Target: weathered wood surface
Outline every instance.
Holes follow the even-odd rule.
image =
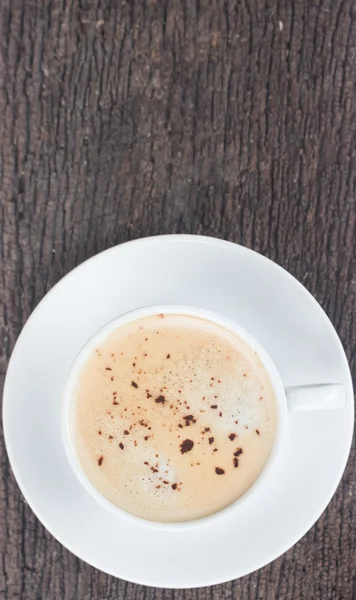
[[[355,178],[356,172],[356,6],[353,0],[278,0],[277,4],[268,0],[154,0],[125,2],[104,0],[1,0],[0,191],[0,369],[2,381],[11,351],[24,322],[43,295],[70,269],[96,252],[128,239],[166,232],[191,232],[218,236],[250,246],[285,266],[314,294],[335,324],[356,374]],[[137,586],[106,576],[78,560],[49,535],[24,502],[11,473],[1,439],[0,454],[0,600],[147,600],[151,599],[348,600],[356,597],[355,570],[356,545],[355,450],[340,486],[326,512],[304,538],[280,559],[251,576],[220,586],[193,591],[164,591]]]

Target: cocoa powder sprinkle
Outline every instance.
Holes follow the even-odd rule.
[[[235,458],[236,457],[240,456],[243,452],[242,448],[238,448],[234,453]]]
[[[190,426],[191,423],[196,423],[196,420],[193,415],[186,415],[188,416],[184,416],[183,419],[185,422],[185,426]]]
[[[216,467],[215,470],[216,474],[220,475],[225,474],[225,472],[222,468],[218,467]]]
[[[181,453],[184,454],[192,450],[194,443],[192,440],[188,439],[185,439],[180,445]]]

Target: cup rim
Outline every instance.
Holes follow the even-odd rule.
[[[86,341],[77,354],[69,370],[62,397],[61,418],[61,437],[69,463],[77,478],[89,494],[106,509],[120,517],[124,518],[132,523],[140,524],[150,528],[180,530],[212,523],[238,509],[257,493],[262,484],[273,470],[280,455],[285,435],[287,418],[287,403],[285,389],[278,370],[270,356],[261,344],[248,332],[235,321],[212,311],[192,306],[175,304],[162,304],[145,306],[128,311],[114,318],[100,328]],[[93,349],[118,327],[141,318],[152,316],[158,314],[171,314],[191,316],[207,320],[219,325],[238,336],[251,348],[256,351],[266,370],[274,390],[277,407],[277,427],[271,452],[261,472],[248,489],[232,503],[211,514],[193,520],[170,522],[152,521],[133,514],[114,504],[103,495],[99,491],[89,479],[81,465],[72,441],[70,419],[70,414],[74,388],[81,370]]]

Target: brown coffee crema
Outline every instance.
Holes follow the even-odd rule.
[[[273,388],[266,371],[257,354],[240,338],[222,327],[204,319],[181,315],[156,315],[143,318],[117,328],[91,354],[83,367],[76,386],[71,421],[72,436],[81,465],[88,478],[103,496],[119,507],[137,516],[153,521],[172,522],[186,521],[212,514],[235,501],[252,485],[263,469],[272,449],[277,425],[277,409]]]

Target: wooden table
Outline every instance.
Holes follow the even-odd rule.
[[[9,356],[23,324],[43,295],[68,271],[93,254],[126,240],[159,233],[186,232],[217,236],[249,246],[278,262],[298,278],[321,303],[340,335],[355,375],[356,371],[356,279],[355,274],[356,188],[356,93],[355,89],[356,13],[354,0],[297,1],[227,0],[162,0],[132,1],[86,0],[2,0],[0,126],[0,376],[3,381]],[[355,450],[336,494],[325,513],[303,539],[281,558],[249,577],[212,588],[174,592],[141,587],[106,576],[77,559],[48,534],[25,503],[14,480],[1,439],[0,456],[0,600],[147,600],[151,599],[348,600],[356,597],[355,568],[356,545]]]

